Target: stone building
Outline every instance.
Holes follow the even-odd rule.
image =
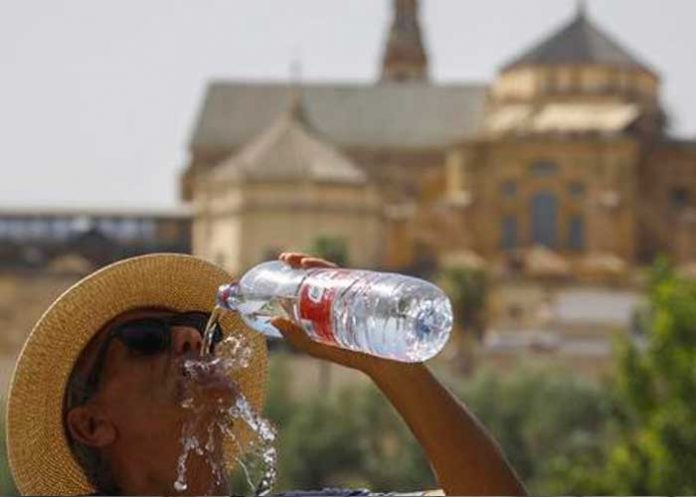
[[[365,265],[404,269],[466,251],[505,265],[519,260],[521,254],[540,245],[567,261],[571,269],[588,261],[609,260],[630,266],[651,260],[658,252],[669,252],[682,262],[696,258],[696,141],[675,140],[666,133],[666,118],[660,102],[660,77],[656,69],[627,50],[598,27],[581,4],[570,21],[535,46],[504,64],[491,85],[469,83],[442,85],[430,80],[417,0],[393,0],[393,18],[386,40],[380,79],[373,84],[301,84],[305,124],[286,121],[287,126],[311,125],[312,136],[363,171],[369,184],[376,188],[379,207],[370,200],[369,209],[381,210],[380,229],[361,232],[342,222],[332,223],[332,236],[342,236],[351,248],[351,258]],[[221,173],[279,124],[273,122],[290,107],[296,90],[291,84],[215,81],[209,86],[190,144],[190,159],[182,179],[182,196],[196,205],[196,234],[213,229],[212,218],[237,215],[231,204],[210,212],[200,207],[208,196],[197,184],[224,190]],[[262,259],[267,249],[306,248],[307,239],[278,238],[281,227],[270,229],[270,218],[286,219],[294,198],[317,195],[294,187],[311,170],[297,167],[298,178],[274,180],[276,201],[237,225],[234,232],[197,236],[194,251],[214,258],[219,245],[234,246],[241,254],[232,258],[243,267]],[[344,203],[346,216],[363,204]],[[283,162],[272,166],[284,171]],[[303,230],[295,217],[295,229]]]
[[[321,239],[329,239],[343,245],[347,259],[354,265],[367,267],[382,259],[383,234],[382,205],[376,190],[368,181],[366,174],[349,159],[313,131],[304,114],[301,100],[297,98],[288,110],[280,114],[268,127],[236,153],[223,161],[195,185],[193,247],[194,253],[212,260],[234,272],[247,268],[262,260],[276,257],[281,251],[292,249],[310,251]]]

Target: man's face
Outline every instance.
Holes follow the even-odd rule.
[[[184,372],[184,361],[199,356],[202,345],[202,335],[198,329],[188,326],[171,326],[171,346],[161,352],[149,355],[138,354],[117,338],[109,338],[109,332],[122,324],[139,318],[169,318],[173,313],[158,311],[133,311],[120,316],[99,333],[86,349],[77,367],[79,374],[86,376],[96,367],[102,367],[98,390],[86,404],[89,417],[68,415],[68,426],[74,438],[84,441],[85,433],[93,438],[86,441],[100,450],[110,460],[113,474],[120,486],[135,493],[172,492],[177,476],[177,462],[182,449],[181,436],[183,426],[192,417],[192,410],[181,408],[181,403],[188,390],[190,381]],[[188,466],[189,492],[202,494],[210,490],[210,469],[204,459],[191,457]],[[233,383],[226,378],[212,375],[208,380],[210,398],[216,402],[223,398],[232,399],[234,395]],[[101,350],[108,339],[109,345],[101,365],[97,364]],[[79,430],[70,425],[81,422],[104,429],[90,431],[90,426],[82,426]]]

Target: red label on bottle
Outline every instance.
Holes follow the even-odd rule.
[[[308,332],[315,336],[321,342],[333,345],[338,345],[332,323],[332,307],[337,294],[355,279],[355,275],[351,275],[352,271],[344,270],[332,270],[330,274],[325,274],[321,276],[314,275],[309,277],[307,282],[302,284],[299,294],[299,316],[302,324]]]

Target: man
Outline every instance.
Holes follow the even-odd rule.
[[[199,354],[205,320],[213,305],[217,287],[231,278],[218,267],[193,257],[169,254],[145,256],[119,262],[92,274],[68,290],[48,309],[28,338],[16,367],[8,402],[8,444],[11,466],[20,492],[27,494],[80,494],[175,495],[182,429],[190,419],[191,411],[181,407],[187,378],[184,361]],[[432,375],[425,365],[399,363],[312,342],[293,322],[278,317],[273,323],[293,346],[317,358],[358,370],[368,375],[399,412],[425,450],[442,489],[450,495],[520,495],[526,492],[491,438],[468,411]],[[201,415],[214,415],[217,403],[241,393],[257,411],[262,409],[266,368],[265,338],[245,327],[238,317],[226,312],[220,323],[224,333],[243,337],[253,350],[250,365],[235,373],[234,381],[215,371],[198,381],[205,398],[213,399]],[[186,495],[231,494],[226,481],[215,480],[210,460],[194,454],[188,461]],[[295,267],[324,267],[332,264],[300,254],[283,254],[280,259]],[[235,438],[241,442],[249,435],[242,423],[234,423]],[[214,455],[220,462],[232,460],[228,444]]]

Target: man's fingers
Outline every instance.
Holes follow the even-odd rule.
[[[292,321],[281,317],[279,317],[272,320],[271,323],[283,336],[292,346],[311,355],[316,356],[317,349],[324,347],[307,336],[305,331]]]
[[[334,268],[339,266],[333,263],[320,258],[312,257],[305,257],[300,261],[302,268],[325,267]]]
[[[294,268],[301,268],[301,262],[303,258],[307,257],[307,255],[302,253],[292,252],[284,252],[279,257],[278,259]]]
[[[358,369],[360,362],[373,362],[381,360],[362,353],[350,351],[313,341],[297,324],[285,318],[279,317],[272,320],[271,323],[293,347],[306,353],[316,358]]]
[[[297,252],[284,252],[279,257],[278,259],[294,268],[303,268],[326,267],[337,267],[337,265],[329,261],[316,257],[310,256],[306,254]]]

